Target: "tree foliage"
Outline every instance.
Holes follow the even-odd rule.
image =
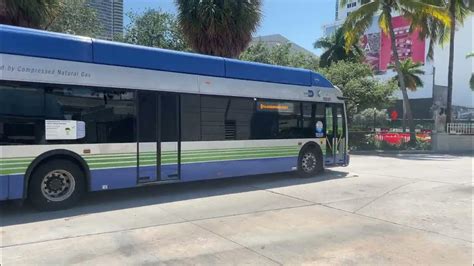
[[[389,120],[388,119],[388,114],[386,109],[368,108],[353,116],[355,117],[352,124],[357,125],[364,127],[378,127],[387,125]]]
[[[148,9],[141,13],[130,12],[126,14],[130,17],[130,23],[126,26],[123,38],[117,37],[117,40],[133,44],[148,46],[181,51],[188,50],[188,47],[180,30],[175,16],[169,13],[153,9]]]
[[[239,59],[249,61],[269,64],[293,67],[303,68],[315,71],[318,69],[319,61],[317,57],[312,55],[300,52],[295,52],[291,50],[291,43],[270,47],[266,46],[263,42],[259,42],[249,47],[240,55]]]
[[[419,75],[423,75],[426,73],[421,69],[423,65],[423,64],[419,62],[413,62],[410,58],[403,61],[401,61],[401,71],[403,72],[406,86],[407,88],[408,89],[412,91],[416,91],[418,87],[423,87],[424,84]],[[393,77],[393,81],[398,83],[398,75],[397,75]],[[391,69],[395,69],[395,66],[391,63],[388,68]]]
[[[361,60],[363,56],[363,52],[360,48],[357,43],[353,43],[347,51],[346,47],[346,43],[343,29],[339,28],[333,35],[326,37],[321,38],[314,43],[314,48],[321,48],[325,50],[320,57],[320,67],[327,67],[336,62],[344,60],[357,62]]]
[[[59,13],[63,5],[63,0],[0,0],[0,24],[5,24],[9,25],[41,29],[49,28],[48,27]]]
[[[471,75],[470,82],[470,86],[471,90],[473,90],[474,92],[474,73],[472,74]],[[472,52],[470,53],[465,57],[467,58],[474,57],[474,52]],[[474,4],[473,5],[474,7]]]
[[[400,60],[398,54],[394,26],[392,22],[392,15],[399,14],[410,20],[419,16],[429,16],[433,19],[444,25],[449,25],[451,19],[448,13],[444,8],[423,2],[419,0],[373,0],[361,6],[349,15],[344,23],[343,28],[345,33],[346,45],[346,50],[349,50],[350,46],[358,41],[359,39],[371,25],[376,14],[379,18],[378,23],[382,31],[390,36],[392,54],[394,58],[394,64],[398,78],[399,86],[403,96],[403,101],[405,113],[409,123],[410,133],[410,141],[413,145],[416,139],[414,122],[405,81],[404,73],[402,72]],[[347,4],[350,0],[341,0],[340,3],[342,7]]]
[[[470,86],[471,90],[473,90],[474,92],[474,74],[471,74],[470,82]]]
[[[258,27],[261,16],[261,0],[235,0],[231,1],[213,0],[175,0],[178,7],[178,21],[187,42],[192,47],[194,51],[204,54],[235,58],[245,50],[251,40],[252,35]]]
[[[375,108],[382,109],[388,107],[393,100],[392,96],[397,87],[394,82],[383,82],[376,79],[374,77],[370,66],[363,63],[340,61],[329,66],[331,67],[321,69],[320,72],[326,76],[334,85],[341,89],[346,99],[348,119],[350,123],[354,114],[368,108]]]
[[[52,22],[48,30],[70,34],[93,37],[95,37],[100,34],[102,29],[95,10],[87,4],[85,0],[64,0],[61,10],[57,16]]]

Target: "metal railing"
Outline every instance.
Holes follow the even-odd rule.
[[[467,135],[474,135],[474,123],[448,123],[447,126],[447,132],[448,134]]]

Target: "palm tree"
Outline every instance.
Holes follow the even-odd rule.
[[[449,40],[450,40],[449,49],[448,81],[447,105],[446,112],[446,123],[450,123],[452,118],[452,102],[453,80],[454,57],[455,39],[456,25],[463,25],[464,21],[473,10],[474,6],[474,0],[449,0],[446,2],[451,20],[449,30],[450,35]]]
[[[474,92],[474,74],[471,74],[470,83],[471,90],[473,90]],[[465,57],[467,58],[474,57],[474,52],[472,52],[470,53]]]
[[[48,27],[53,21],[56,16],[61,9],[62,5],[62,0],[0,0],[0,24],[4,24],[18,26],[33,28],[44,29]]]
[[[320,57],[320,67],[329,67],[333,63],[344,60],[349,61],[358,61],[363,57],[363,52],[357,43],[353,43],[347,52],[345,48],[346,44],[343,28],[339,28],[333,36],[325,37],[321,38],[314,43],[314,48],[321,48],[326,49]]]
[[[370,26],[375,15],[379,15],[378,22],[383,32],[390,36],[392,52],[394,60],[394,67],[398,75],[398,81],[403,97],[403,101],[410,128],[410,142],[413,143],[416,139],[414,122],[405,81],[404,75],[402,71],[399,55],[398,55],[394,29],[392,22],[392,14],[397,13],[409,19],[418,15],[430,16],[443,23],[449,23],[450,18],[446,11],[442,8],[437,6],[421,2],[418,0],[374,0],[363,5],[357,10],[351,13],[347,18],[343,26],[346,40],[346,49],[349,50],[351,45],[357,42],[360,37]],[[344,6],[351,0],[341,0],[341,5]]]
[[[423,3],[436,5],[444,8],[448,11],[450,18],[450,22],[448,25],[434,21],[430,16],[415,16],[413,25],[420,30],[420,37],[430,39],[430,46],[428,56],[428,58],[433,58],[433,47],[436,42],[442,44],[449,40],[449,52],[448,75],[447,108],[446,106],[446,122],[449,123],[452,118],[452,101],[453,79],[454,57],[454,46],[456,26],[463,25],[464,21],[474,10],[474,0],[421,0]]]
[[[412,91],[416,91],[418,87],[423,87],[424,84],[422,80],[419,75],[422,75],[426,73],[420,68],[424,65],[419,62],[413,62],[411,58],[400,62],[401,69],[405,82],[406,88]],[[405,129],[406,117],[406,113],[405,106],[404,104],[403,113],[403,129]],[[391,79],[396,83],[399,79],[398,74]],[[391,64],[387,67],[390,69],[395,70],[395,65]],[[399,86],[400,88],[400,83]]]
[[[238,56],[241,52],[245,50],[251,40],[252,33],[256,31],[261,17],[261,0],[235,0],[231,1],[213,0],[175,0],[178,7],[178,21],[186,40],[194,50],[200,53],[234,58]]]
[[[400,62],[401,70],[403,74],[405,81],[406,88],[410,90],[411,91],[416,91],[418,87],[423,87],[424,84],[419,75],[423,75],[425,74],[424,70],[420,69],[423,65],[422,63],[413,61],[409,58]],[[391,64],[387,67],[390,69],[395,70],[395,65]],[[397,82],[398,80],[398,75],[397,75],[393,77],[393,81]]]

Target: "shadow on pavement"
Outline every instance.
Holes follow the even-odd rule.
[[[457,155],[441,154],[420,154],[398,153],[400,154],[389,153],[383,154],[385,153],[379,153],[375,154],[371,154],[374,156],[392,158],[403,160],[420,161],[451,161],[457,159],[461,156],[472,156],[472,154],[461,154]]]
[[[12,202],[7,202],[0,205],[0,226],[4,226],[64,218],[81,215],[86,215],[94,213],[112,211],[130,208],[202,198],[237,193],[268,189],[319,182],[347,177],[349,173],[335,170],[327,170],[317,177],[307,178],[298,178],[295,173],[286,173],[266,175],[261,175],[191,182],[159,185],[101,192],[93,192],[86,194],[80,203],[76,206],[70,209],[52,212],[39,212],[32,208],[27,201],[22,207]]]

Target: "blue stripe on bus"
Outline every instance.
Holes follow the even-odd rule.
[[[225,59],[226,73],[227,78],[246,79],[260,81],[273,82],[287,84],[306,86],[311,86],[311,71],[304,69],[300,69],[281,66],[275,66],[266,64],[242,61],[233,59]]]
[[[262,159],[242,160],[183,164],[181,167],[181,177],[180,182],[196,181],[201,180],[241,176],[291,171],[292,167],[296,167],[297,163],[297,157],[286,157],[282,158],[274,158]],[[103,190],[102,185],[107,185],[108,189],[114,189],[134,187],[136,184],[136,167],[124,168],[100,169],[91,171],[91,191]],[[170,173],[175,171],[177,165],[164,165],[161,172]],[[154,167],[149,166],[147,167],[141,167],[140,171],[147,172],[154,171]]]
[[[9,186],[8,188],[9,180],[9,176],[5,176],[0,176],[0,200],[5,200],[9,198]]]
[[[93,40],[94,60],[95,63],[102,64],[141,68],[156,70],[185,73],[222,77],[225,75],[224,70],[224,59],[219,57],[208,56],[168,50],[113,42],[98,40]]]
[[[312,86],[333,88],[332,84],[325,78],[319,74],[308,70],[242,61],[211,56],[134,45],[98,40],[89,38],[10,26],[0,25],[0,53],[12,54],[72,61],[121,66],[174,72],[257,81],[304,86]]]
[[[198,163],[182,164],[181,169],[182,181],[194,181],[199,180],[220,178],[240,176],[262,174],[281,172],[287,172],[292,170],[292,167],[297,167],[297,157],[285,157],[281,158],[254,159],[248,160],[240,160],[216,162]]]
[[[312,86],[321,87],[334,88],[334,85],[328,80],[320,74],[315,72],[311,72],[311,84]]]
[[[0,25],[0,52],[3,53],[57,59],[92,63],[93,56],[92,47],[92,39],[84,37],[80,37],[71,35],[48,32],[24,28]]]
[[[22,174],[17,174],[13,175],[4,175],[0,176],[0,200],[15,199],[19,199],[23,198],[24,179],[24,175]]]

